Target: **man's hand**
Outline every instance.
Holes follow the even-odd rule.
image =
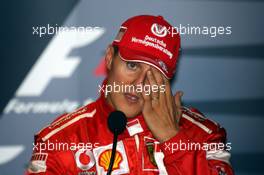
[[[143,112],[144,119],[147,124],[153,135],[158,141],[163,142],[168,140],[177,134],[179,130],[178,122],[181,116],[181,98],[184,93],[180,91],[176,92],[175,96],[173,97],[171,90],[170,84],[169,80],[165,78],[162,74],[152,67],[151,70],[147,72],[147,77],[144,83],[148,84],[152,87],[153,85],[157,85],[160,87],[165,84],[165,92],[151,92],[150,96],[143,92],[142,94],[144,101]]]

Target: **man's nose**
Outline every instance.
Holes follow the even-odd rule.
[[[150,70],[150,66],[146,66],[148,67],[144,67],[146,68],[142,70],[137,77],[134,82],[135,85],[142,84],[143,84],[145,80],[147,75],[147,70],[148,72]]]
[[[147,76],[143,73],[142,73],[135,79],[134,83],[135,85],[142,84],[143,84],[144,80],[145,80],[145,76]]]

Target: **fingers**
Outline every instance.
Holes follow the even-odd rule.
[[[180,108],[181,106],[181,97],[183,96],[183,92],[181,91],[177,91],[175,95],[175,104],[177,108]]]
[[[169,80],[163,76],[163,79],[165,87],[165,94],[167,102],[174,105],[174,101],[172,95],[173,97],[171,90],[171,88]]]
[[[156,85],[157,89],[158,88],[156,93],[158,94],[159,98],[159,103],[164,104],[164,105],[167,104],[166,99],[165,92],[167,91],[162,91],[161,87],[165,85],[164,84],[163,76],[157,69],[153,68],[151,68],[150,75],[152,75],[152,78],[156,81],[153,81],[157,83],[152,85]]]
[[[150,87],[151,91],[151,94],[150,94],[153,101],[158,102],[159,98],[159,92],[158,90],[156,91],[152,89],[155,85],[156,87],[158,83],[157,83],[156,79],[151,71],[148,71],[147,74],[147,79],[149,82]]]
[[[148,81],[150,88],[150,95],[152,107],[155,108],[159,105],[159,102],[160,98],[159,93],[158,84],[155,77],[154,76],[153,72],[149,70],[148,72],[147,70],[147,76],[146,80]]]
[[[176,117],[178,120],[181,116],[182,112],[181,107],[182,107],[181,103],[181,99],[183,95],[183,92],[181,91],[177,91],[175,95],[175,100],[174,98],[175,102],[176,112]]]
[[[148,111],[152,109],[152,105],[151,102],[152,100],[150,94],[145,93],[147,92],[142,92],[142,96],[144,100],[144,110],[147,110]],[[148,79],[146,79],[144,84],[149,84],[149,83]]]

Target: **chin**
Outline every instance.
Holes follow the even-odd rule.
[[[137,116],[138,115],[140,114],[138,113],[132,112],[134,113],[125,113],[127,118],[133,118]]]
[[[125,113],[126,117],[128,118],[132,118],[140,114],[142,110],[142,106],[138,103],[139,104],[128,104],[125,102],[120,101],[117,105],[117,109]]]
[[[131,118],[135,117],[140,114],[141,111],[142,110],[136,107],[130,106],[124,107],[126,106],[120,106],[119,110],[125,113],[125,114],[127,118]]]

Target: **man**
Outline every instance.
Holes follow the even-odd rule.
[[[178,92],[173,96],[169,81],[174,75],[180,47],[180,36],[171,25],[160,16],[153,16],[143,15],[130,18],[122,24],[116,38],[106,51],[105,58],[107,70],[107,77],[100,89],[101,95],[98,100],[71,113],[62,115],[48,126],[36,134],[33,154],[27,172],[29,174],[107,174],[110,159],[113,135],[107,127],[107,117],[114,110],[124,111],[128,121],[125,131],[118,138],[117,149],[112,174],[147,174],[192,175],[196,174],[201,175],[229,175],[234,174],[229,162],[230,154],[226,149],[229,145],[225,144],[226,137],[225,130],[205,117],[197,109],[189,109],[181,106],[181,100],[182,92]]]

